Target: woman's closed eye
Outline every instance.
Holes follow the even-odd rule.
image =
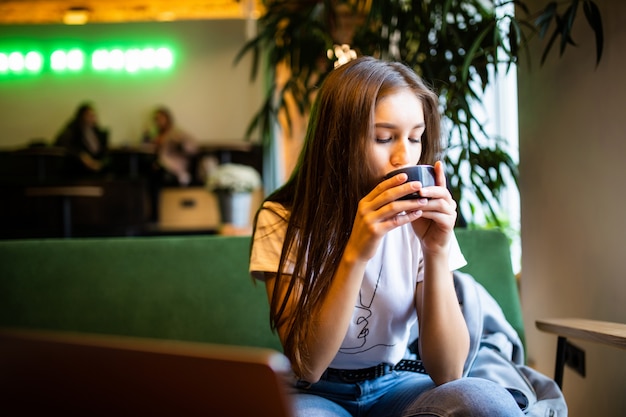
[[[376,137],[376,142],[382,144],[389,143],[395,138],[391,137]],[[417,137],[409,137],[408,140],[409,142],[418,144],[422,142],[421,136]]]

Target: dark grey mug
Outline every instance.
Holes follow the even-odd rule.
[[[430,165],[415,165],[394,170],[386,174],[384,179],[388,179],[400,173],[405,173],[409,176],[407,182],[420,181],[423,187],[433,186],[436,185],[435,180],[435,174],[434,167]],[[419,191],[414,193],[411,193],[399,198],[399,200],[404,200],[420,198]]]

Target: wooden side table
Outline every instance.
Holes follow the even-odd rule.
[[[576,318],[553,318],[551,319],[542,319],[536,321],[536,326],[540,330],[558,335],[556,360],[554,381],[562,388],[564,366],[569,353],[573,349],[567,338],[574,338],[603,344],[622,349],[626,349],[626,324]],[[584,362],[581,367],[584,371]]]

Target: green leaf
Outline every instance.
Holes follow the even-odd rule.
[[[487,27],[474,39],[468,52],[461,71],[462,82],[467,83],[469,78],[469,69],[475,62],[475,60],[478,55],[478,51],[481,50],[482,43],[484,39],[491,31],[492,27]]]
[[[560,32],[558,26],[553,32],[551,37],[548,42],[545,48],[541,58],[541,64],[543,65],[547,57],[550,50],[557,38]]]
[[[577,9],[578,0],[572,0],[572,4],[568,8],[561,19],[559,19],[560,27],[561,38],[560,49],[560,55],[562,55],[568,43],[575,45],[571,37],[571,32]]]
[[[596,66],[598,65],[601,59],[603,52],[603,29],[602,22],[600,14],[598,7],[594,2],[590,0],[586,0],[583,4],[583,10],[588,23],[594,32],[595,33],[596,49]]]
[[[517,57],[519,53],[519,46],[521,37],[522,37],[520,28],[515,20],[511,19],[509,23],[508,36],[507,36],[509,44],[509,57]]]
[[[546,7],[542,13],[535,21],[535,26],[539,28],[539,37],[543,39],[547,33],[551,23],[553,19],[557,18],[557,4],[555,1],[551,1]]]

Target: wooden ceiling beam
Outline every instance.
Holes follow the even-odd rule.
[[[111,23],[182,20],[233,19],[255,18],[261,14],[262,8],[261,0],[107,0],[9,0],[0,2],[0,25],[21,24],[64,24],[64,16],[72,9],[83,9],[87,15],[87,23]]]

